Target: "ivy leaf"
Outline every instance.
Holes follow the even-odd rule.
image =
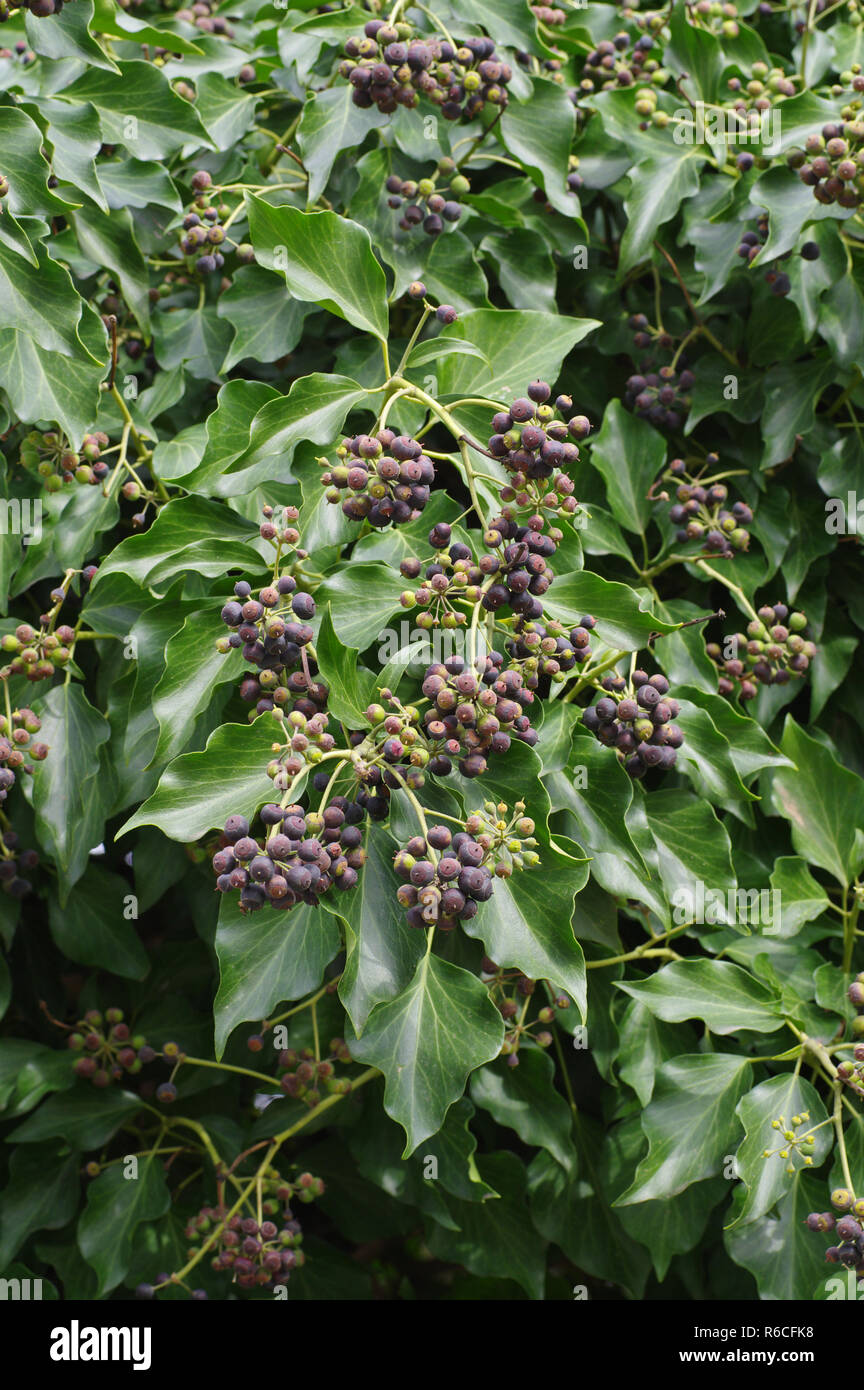
[[[49,1096],[37,1110],[7,1136],[17,1143],[40,1143],[49,1138],[62,1138],[71,1148],[87,1152],[98,1149],[108,1141],[120,1126],[132,1118],[140,1108],[140,1098],[115,1086],[108,1091],[100,1091],[89,1083],[80,1082],[67,1094]]]
[[[672,632],[677,626],[658,617],[647,608],[648,599],[626,585],[612,582],[585,570],[558,578],[549,596],[544,596],[544,609],[568,627],[576,626],[584,614],[595,616],[597,620],[596,633],[607,646],[624,651],[638,650],[646,646],[649,634]]]
[[[366,727],[365,703],[358,679],[358,650],[339,641],[334,630],[329,603],[324,610],[315,646],[320,677],[329,689],[327,710],[353,730]]]
[[[808,865],[803,859],[789,856],[776,859],[770,878],[771,889],[780,894],[781,908],[781,935],[785,937],[795,935],[805,923],[818,917],[829,909],[829,900],[824,890],[810,872]]]
[[[490,309],[476,309],[463,314],[456,322],[443,330],[441,338],[465,339],[477,347],[491,365],[491,369],[469,358],[448,357],[441,364],[438,383],[441,397],[481,394],[505,402],[524,392],[526,382],[536,378],[553,379],[558,375],[563,359],[572,348],[600,324],[595,319],[579,319],[537,311]],[[488,426],[489,414],[487,410],[482,417]]]
[[[625,199],[626,227],[621,242],[618,272],[622,275],[649,257],[652,243],[660,226],[675,216],[682,201],[695,193],[699,185],[699,173],[696,161],[704,156],[700,146],[672,146],[661,154],[649,154],[630,170],[630,191]]]
[[[499,125],[501,142],[507,151],[529,171],[543,189],[550,204],[565,217],[572,217],[578,213],[578,199],[567,190],[566,181],[569,170],[569,158],[575,130],[575,110],[564,87],[543,78],[532,80],[530,96],[525,101],[511,102],[505,109]]]
[[[743,1030],[765,1033],[774,1032],[784,1024],[779,1002],[771,990],[742,968],[729,962],[693,959],[668,963],[646,980],[635,982],[617,982],[617,987],[642,1003],[656,1016],[668,1022],[681,1022],[695,1018],[701,1019],[712,1032],[723,1035]]]
[[[156,790],[120,828],[117,838],[140,825],[156,825],[168,838],[187,843],[222,825],[229,815],[236,813],[250,815],[272,798],[273,784],[264,771],[271,758],[274,739],[282,732],[266,714],[250,724],[226,724],[215,730],[203,751],[185,754],[173,760],[163,774]]]
[[[862,855],[856,828],[864,826],[864,781],[855,773],[840,766],[828,748],[804,732],[789,715],[786,720],[781,747],[794,765],[794,769],[781,768],[766,771],[764,779],[766,783],[765,806],[767,814],[781,816],[790,822],[792,842],[796,852],[806,860],[824,869],[845,887],[861,869]]]
[[[40,737],[51,751],[48,757],[36,766],[32,781],[25,784],[25,793],[33,806],[38,836],[54,860],[60,877],[58,887],[61,906],[65,906],[71,888],[82,876],[88,864],[90,850],[102,840],[105,817],[112,800],[112,775],[103,746],[109,738],[110,730],[106,718],[89,703],[80,685],[65,683],[51,689],[45,697],[35,702],[34,706],[42,722]]]
[[[113,549],[101,564],[91,589],[93,593],[112,573],[124,573],[143,587],[163,585],[178,574],[191,570],[212,576],[220,576],[233,565],[246,569],[256,562],[263,568],[263,563],[247,543],[256,534],[252,523],[216,503],[197,497],[174,498],[161,509],[153,523],[145,533],[128,537]]]
[[[77,1231],[78,1245],[82,1255],[99,1277],[98,1296],[108,1293],[124,1280],[130,1263],[135,1229],[143,1221],[151,1221],[164,1215],[170,1206],[170,1196],[162,1164],[157,1156],[147,1154],[139,1163],[137,1175],[132,1179],[127,1178],[121,1165],[105,1169],[87,1188],[87,1205],[79,1220]]]
[[[128,885],[119,875],[109,873],[94,866],[72,890],[63,906],[53,899],[48,902],[52,937],[60,950],[71,960],[106,970],[124,978],[141,980],[149,971],[149,961],[134,928],[133,921],[126,913]]]
[[[573,898],[584,886],[588,876],[588,863],[545,848],[541,852],[541,864],[534,869],[515,873],[508,879],[496,880],[492,902],[462,927],[468,935],[482,941],[487,954],[501,966],[517,968],[533,979],[547,979],[557,988],[565,990],[575,1002],[584,1022],[587,1005],[584,955],[571,926]]]
[[[279,1002],[300,999],[320,985],[326,967],[339,951],[342,942],[335,917],[323,908],[301,904],[283,913],[266,907],[259,914],[242,914],[234,895],[222,895],[215,945],[220,971],[220,982],[214,1005],[216,1057],[221,1058],[230,1035],[238,1025],[264,1019]]]
[[[288,470],[298,444],[309,441],[330,447],[349,411],[366,399],[366,390],[348,377],[315,373],[294,381],[287,395],[270,399],[263,403],[251,422],[246,444],[235,457],[209,457],[209,447],[201,465],[185,482],[198,487],[205,481],[214,494],[222,497],[244,495],[263,483],[278,480],[283,483],[295,481]],[[218,453],[219,437],[215,432],[211,437]]]
[[[553,1083],[555,1069],[551,1057],[535,1046],[520,1049],[518,1068],[507,1067],[499,1060],[475,1071],[471,1077],[470,1094],[474,1103],[491,1114],[496,1123],[514,1130],[523,1142],[532,1147],[546,1149],[567,1172],[575,1172],[575,1154],[571,1134],[571,1113],[567,1103],[555,1089]]]
[[[793,1128],[799,1136],[814,1128],[813,1168],[818,1168],[831,1151],[833,1139],[829,1130],[817,1127],[828,1119],[827,1111],[813,1085],[795,1072],[773,1076],[753,1088],[738,1102],[737,1113],[746,1133],[736,1153],[737,1172],[746,1189],[745,1199],[736,1212],[732,1226],[759,1220],[779,1202],[789,1185],[786,1161],[776,1151],[784,1147],[783,1133],[771,1127],[780,1116],[791,1129],[793,1115],[805,1112],[810,1116],[807,1123]],[[804,1161],[790,1149],[790,1159],[800,1171]],[[767,1150],[773,1150],[771,1158],[763,1157]]]
[[[605,411],[600,431],[592,441],[588,460],[603,478],[610,507],[617,521],[629,531],[639,533],[645,531],[654,504],[647,497],[648,491],[661,472],[665,463],[666,452],[662,437],[648,424],[625,409],[619,400],[612,400]]]
[[[366,109],[358,108],[352,100],[353,90],[348,84],[328,88],[308,94],[296,134],[296,140],[309,176],[307,191],[307,207],[313,207],[326,189],[334,163],[340,154],[363,143],[369,132],[388,124],[388,117],[375,106]]]
[[[756,1281],[761,1299],[768,1301],[810,1300],[825,1271],[824,1251],[826,1243],[816,1238],[806,1225],[806,1214],[825,1207],[825,1182],[803,1175],[791,1180],[789,1189],[772,1214],[766,1214],[756,1221],[735,1225],[725,1235],[725,1246],[731,1258],[750,1272]]]
[[[187,617],[181,629],[170,637],[164,651],[164,671],[152,694],[152,712],[159,725],[159,737],[151,762],[160,765],[179,754],[187,743],[199,715],[208,708],[214,692],[218,687],[239,678],[243,670],[242,652],[233,651],[225,655],[216,650],[216,640],[226,632],[216,605],[206,618],[198,611]]]
[[[383,625],[399,608],[399,598],[404,586],[399,574],[381,564],[360,563],[340,567],[327,577],[316,593],[316,602],[329,603],[334,631],[341,642],[350,647],[361,649],[378,639]]]
[[[358,224],[331,212],[304,213],[290,206],[274,207],[252,194],[246,194],[251,239],[259,263],[283,275],[297,297],[320,305],[364,331],[386,341],[388,330],[388,315],[384,272],[375,258],[368,232]]]
[[[124,146],[134,158],[160,160],[191,141],[196,147],[213,146],[193,106],[176,94],[164,74],[150,63],[120,61],[117,73],[91,68],[64,89],[64,99],[92,103],[99,114],[104,142]]]
[[[449,1204],[456,1218],[456,1230],[447,1230],[436,1224],[429,1235],[429,1249],[441,1259],[462,1265],[476,1275],[513,1279],[522,1287],[531,1299],[540,1300],[544,1297],[545,1273],[545,1242],[532,1225],[524,1199],[525,1175],[520,1161],[510,1153],[499,1153],[480,1160],[479,1167],[484,1179],[493,1184],[499,1195],[497,1200],[480,1203],[461,1202],[452,1197]]]
[[[386,1078],[384,1108],[406,1131],[406,1146],[403,1157],[410,1156],[424,1140],[438,1131],[450,1106],[462,1095],[469,1073],[498,1055],[505,1027],[484,986],[474,975],[429,953],[420,960],[410,985],[394,999],[377,1005],[370,1015],[362,1038],[345,1035],[353,1058],[379,1068]]]
[[[78,1203],[78,1159],[74,1153],[62,1158],[57,1155],[55,1145],[37,1149],[15,1149],[10,1157],[9,1180],[2,1194],[2,1213],[0,1217],[0,1261],[6,1274],[10,1262],[27,1239],[34,1232],[61,1228],[74,1217]]]
[[[292,351],[299,342],[310,306],[284,293],[279,277],[259,265],[241,266],[234,274],[231,287],[220,295],[217,311],[234,328],[234,336],[221,370],[226,372],[243,360],[250,359],[263,363],[272,362]]]
[[[736,1112],[737,1102],[750,1085],[752,1073],[748,1059],[732,1054],[717,1053],[673,1058],[657,1072],[654,1097],[642,1114],[642,1125],[649,1142],[649,1152],[639,1165],[634,1181],[613,1205],[623,1206],[676,1195],[692,1184],[721,1173],[725,1157],[734,1150],[740,1127]]]
[[[577,1153],[577,1176],[568,1175],[550,1155],[542,1153],[532,1162],[529,1174],[531,1189],[531,1212],[534,1223],[545,1236],[559,1246],[578,1269],[596,1278],[607,1280],[638,1298],[642,1298],[651,1266],[649,1253],[626,1233],[617,1211],[610,1206],[604,1188],[606,1177],[600,1159],[603,1142],[603,1129],[597,1122],[580,1114],[573,1127]]]
[[[395,897],[401,882],[392,866],[397,847],[396,840],[379,824],[368,819],[364,828],[365,863],[356,889],[339,904],[345,927],[346,960],[339,987],[339,994],[358,1036],[362,1034],[370,1014],[376,1005],[400,995],[409,986],[423,949],[423,935],[406,924],[405,913]]]

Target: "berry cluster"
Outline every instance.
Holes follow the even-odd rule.
[[[192,176],[190,181],[195,194],[192,204],[183,219],[182,226],[184,234],[180,240],[180,249],[187,262],[187,268],[203,275],[222,269],[225,263],[224,256],[219,248],[225,243],[225,231],[221,223],[221,216],[227,216],[228,209],[212,205],[207,191],[212,185],[211,175],[205,170],[197,170]]]
[[[60,13],[66,0],[0,0],[0,23],[8,21],[16,11],[23,9],[33,16],[39,18],[46,18]]]
[[[742,234],[738,248],[738,255],[749,264],[753,262],[767,241],[769,229],[767,214],[758,219],[756,231],[748,231]],[[764,280],[770,287],[773,294],[779,297],[785,297],[791,289],[791,281],[787,273],[769,267],[764,273]],[[800,254],[803,259],[810,261],[819,259],[821,252],[817,243],[809,241],[800,246]],[[791,253],[787,253],[778,260],[785,261]]]
[[[548,479],[558,469],[577,463],[580,451],[572,441],[584,439],[590,431],[591,425],[585,416],[571,414],[573,407],[572,397],[560,394],[551,405],[551,387],[547,382],[536,380],[529,385],[526,396],[515,399],[508,411],[500,411],[493,417],[492,428],[494,432],[487,443],[490,454],[512,473],[524,479]]]
[[[32,884],[29,879],[23,876],[37,867],[39,862],[38,852],[33,849],[27,849],[19,852],[20,837],[13,829],[4,831],[0,840],[0,881],[5,892],[13,898],[20,899],[26,896],[32,889]],[[0,770],[0,801],[4,801],[8,793],[8,777],[14,779],[14,774],[4,765]]]
[[[727,82],[727,88],[735,95],[730,107],[739,117],[742,130],[757,135],[761,127],[762,113],[796,94],[795,81],[779,67],[770,67],[762,61],[752,63],[749,77],[732,76]]]
[[[669,518],[677,526],[676,539],[680,544],[695,540],[702,542],[705,553],[729,558],[748,548],[750,537],[746,528],[753,520],[752,509],[739,500],[727,509],[728,489],[722,482],[712,482],[709,478],[701,482],[701,474],[694,477],[689,474],[684,459],[674,459],[663,476],[676,480],[675,502],[669,507]],[[717,454],[709,454],[704,462],[706,467],[713,467],[719,460]]]
[[[739,633],[725,639],[723,644],[711,643],[706,646],[707,654],[720,670],[718,689],[722,695],[732,695],[738,682],[738,698],[743,701],[754,698],[758,692],[758,685],[785,684],[791,679],[803,677],[817,651],[817,647],[803,636],[808,622],[803,612],[790,612],[786,605],[779,603],[772,607],[764,606],[758,610],[758,616],[748,624],[746,635]]]
[[[209,0],[196,0],[191,6],[184,7],[176,11],[175,17],[194,25],[203,33],[224,37],[229,39],[234,37],[235,31],[222,16],[213,16],[213,11],[216,6]]]
[[[638,416],[647,420],[652,424],[671,430],[678,430],[690,407],[690,398],[688,393],[696,380],[692,372],[686,368],[679,371],[669,365],[658,368],[657,372],[635,373],[627,379],[623,404]]]
[[[320,480],[328,489],[326,497],[332,504],[341,501],[343,514],[355,520],[367,519],[371,525],[380,528],[392,523],[398,525],[416,519],[426,506],[435,477],[434,463],[423,452],[423,446],[410,436],[400,435],[389,429],[382,429],[374,436],[362,434],[344,440],[336,451],[341,462],[331,467],[323,460],[326,470]],[[342,500],[341,493],[347,489],[351,495]]]
[[[233,648],[242,648],[244,659],[259,668],[258,682],[261,689],[278,687],[278,674],[302,662],[304,648],[312,641],[314,634],[307,621],[315,615],[315,604],[311,595],[298,589],[296,580],[291,575],[285,575],[260,590],[257,599],[252,597],[251,585],[246,581],[238,581],[234,586],[235,599],[225,604],[221,611],[221,618],[232,631],[228,637],[219,640],[218,649],[224,652]]]
[[[837,204],[841,207],[854,209],[860,205],[864,183],[864,122],[858,120],[850,122],[830,123],[823,126],[821,132],[808,136],[803,150],[791,150],[787,156],[787,164],[798,172],[799,179],[812,189],[814,197],[823,205]]]
[[[692,0],[688,0],[687,9],[691,21],[698,27],[704,28],[718,36],[728,38],[738,37],[740,30],[738,22],[739,12],[735,5],[728,0],[723,3],[719,0]]]
[[[825,1258],[828,1263],[838,1263],[849,1269],[854,1269],[860,1280],[864,1278],[864,1199],[857,1199],[849,1189],[840,1188],[833,1190],[829,1199],[836,1212],[843,1213],[838,1220],[831,1211],[810,1213],[806,1220],[807,1227],[814,1232],[834,1232],[841,1244],[835,1244],[826,1249]]]
[[[283,1049],[278,1056],[279,1084],[282,1092],[293,1099],[300,1100],[312,1110],[322,1101],[322,1089],[327,1094],[347,1094],[351,1089],[351,1082],[347,1076],[337,1077],[335,1073],[335,1063],[351,1063],[351,1055],[343,1039],[335,1038],[330,1041],[330,1056],[317,1061],[312,1048],[294,1049]],[[249,1040],[248,1046],[257,1051],[257,1044],[263,1041],[260,1037]]]
[[[73,1064],[75,1075],[89,1080],[98,1088],[105,1088],[113,1081],[122,1081],[126,1075],[137,1075],[144,1065],[152,1061],[157,1054],[142,1035],[132,1035],[121,1009],[114,1007],[105,1010],[104,1014],[98,1010],[89,1010],[68,1035],[67,1045],[71,1051],[81,1054]]]
[[[266,903],[277,909],[287,910],[302,902],[315,906],[322,895],[334,886],[343,891],[355,887],[365,856],[359,824],[365,812],[357,802],[338,805],[335,800],[321,813],[308,811],[296,804],[284,808],[274,803],[264,805],[259,814],[265,830],[259,840],[252,837],[247,819],[239,814],[228,817],[223,832],[224,845],[214,854],[212,862],[218,892],[240,891],[240,910],[245,913],[262,909]]]
[[[579,93],[589,95],[596,91],[632,86],[635,82],[649,80],[659,86],[664,84],[669,75],[656,59],[647,57],[654,46],[654,39],[650,33],[644,33],[634,40],[628,32],[622,30],[610,40],[603,40],[587,55],[579,84]]]
[[[21,443],[19,459],[22,466],[33,469],[43,478],[46,492],[59,492],[65,483],[98,484],[106,478],[109,472],[109,466],[99,455],[109,442],[108,436],[101,431],[85,435],[79,451],[73,449],[63,433],[52,431],[31,431]]]
[[[494,884],[492,871],[485,862],[491,852],[468,829],[452,834],[446,826],[436,825],[429,828],[425,836],[414,837],[395,857],[394,866],[399,877],[405,880],[396,893],[399,901],[406,910],[406,919],[409,926],[422,929],[435,925],[444,931],[454,930],[459,921],[469,920],[476,915],[480,903],[492,897]]]
[[[470,37],[457,47],[437,36],[417,36],[410,24],[390,25],[380,20],[371,20],[365,25],[363,37],[351,37],[345,45],[346,59],[339,65],[339,74],[350,82],[354,89],[352,101],[361,108],[376,106],[381,112],[392,113],[398,106],[415,107],[421,94],[438,107],[444,120],[476,117],[487,103],[501,109],[508,104],[507,86],[512,76],[512,68],[497,57],[494,42],[486,37]]]
[[[524,681],[529,688],[535,688],[539,676],[547,676],[555,680],[588,661],[591,655],[590,635],[597,622],[592,616],[584,616],[578,626],[566,631],[560,623],[519,620],[514,629],[514,636],[506,642],[506,650],[511,659],[522,663]]]
[[[607,693],[583,711],[582,720],[585,726],[605,746],[614,747],[628,774],[635,779],[642,778],[650,768],[657,767],[666,772],[675,766],[678,749],[683,742],[683,732],[672,722],[679,712],[678,702],[668,696],[670,682],[661,674],[649,675],[643,670],[635,670],[629,683],[619,676],[607,675],[602,679],[602,687]]]
[[[464,777],[475,778],[486,771],[488,755],[507,751],[513,738],[534,747],[538,736],[524,710],[534,702],[533,692],[524,685],[521,672],[513,668],[502,671],[503,658],[498,652],[477,659],[474,669],[459,655],[449,656],[444,663],[434,663],[427,668],[422,685],[423,695],[433,703],[423,716],[426,735],[432,746],[433,755],[429,763],[429,771],[446,776],[452,769],[452,758],[459,758],[459,770]]]
[[[403,180],[397,175],[388,176],[385,185],[390,209],[401,210],[399,227],[406,232],[420,226],[427,235],[434,237],[443,231],[445,223],[454,224],[460,220],[464,209],[457,199],[470,191],[469,179],[456,171],[455,161],[448,157],[439,161],[435,176],[418,180]],[[438,176],[449,177],[449,182],[439,185]]]
[[[561,534],[556,527],[550,535],[542,532],[543,518],[538,516],[529,518],[529,522],[540,522],[539,526],[520,526],[502,515],[493,519],[483,539],[491,550],[480,557],[478,565],[482,575],[487,576],[487,584],[480,601],[484,611],[495,612],[508,605],[515,614],[530,619],[536,619],[542,616],[542,597],[551,585],[554,575],[547,562],[555,554]]]
[[[0,650],[13,656],[11,662],[0,670],[0,678],[22,675],[32,682],[52,678],[57,667],[65,667],[71,658],[76,636],[74,629],[65,624],[58,627],[52,632],[44,630],[44,625],[37,631],[27,623],[18,625],[14,633],[6,633],[0,642]],[[13,726],[20,725],[30,732],[38,732],[39,724],[31,710],[22,710],[20,721],[13,713]],[[12,732],[14,742],[24,744],[28,741]],[[0,722],[0,732],[7,734],[6,722],[4,718]]]

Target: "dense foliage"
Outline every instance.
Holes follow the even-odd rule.
[[[661,8],[466,0],[313,6],[302,1],[0,0],[0,438],[2,446],[0,785],[0,1101],[3,1129],[0,1277],[43,1278],[46,1298],[93,1299],[771,1299],[853,1297],[864,1268],[864,993],[864,776],[858,495],[864,496],[864,14],[858,0],[672,0]]]

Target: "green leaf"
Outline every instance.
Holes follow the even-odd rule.
[[[784,817],[790,823],[792,843],[798,855],[828,872],[845,887],[861,869],[862,855],[856,829],[864,824],[864,781],[855,773],[839,765],[828,748],[805,733],[788,714],[780,747],[794,764],[794,769],[773,769],[765,773],[765,807],[768,814]]]
[[[291,1002],[315,990],[320,984],[326,967],[340,950],[341,940],[336,918],[323,908],[301,904],[285,912],[265,907],[259,914],[242,914],[235,894],[222,896],[215,946],[220,969],[220,984],[214,1005],[216,1057],[221,1059],[230,1034],[239,1024],[262,1020],[282,1001]]]
[[[482,941],[487,954],[501,966],[517,968],[532,979],[545,979],[571,995],[584,1021],[587,1005],[584,955],[571,926],[573,898],[584,886],[588,876],[588,864],[547,848],[541,848],[541,864],[534,869],[514,873],[510,879],[496,880],[492,901],[481,908],[476,917],[462,924],[467,934]]]
[[[169,370],[183,365],[190,375],[199,379],[214,379],[218,377],[232,338],[230,326],[219,317],[215,306],[202,304],[194,308],[178,308],[169,315],[159,316],[154,337],[154,351],[161,367]]]
[[[599,434],[592,440],[588,460],[604,479],[609,505],[617,521],[629,531],[640,533],[645,532],[654,504],[647,498],[648,491],[664,467],[666,452],[662,437],[647,423],[626,410],[619,400],[612,400],[607,407]]]
[[[101,564],[90,592],[95,592],[108,576],[114,573],[124,573],[143,587],[166,586],[174,576],[190,570],[213,577],[223,575],[226,569],[235,566],[247,569],[256,563],[263,568],[256,552],[246,543],[255,536],[255,529],[251,522],[215,502],[196,497],[174,498],[161,509],[152,525],[145,533],[128,537],[113,549]]]
[[[519,1159],[508,1153],[499,1153],[480,1160],[480,1171],[500,1194],[498,1200],[480,1203],[449,1200],[456,1219],[457,1230],[447,1230],[436,1224],[430,1233],[429,1242],[430,1250],[441,1259],[461,1265],[477,1276],[488,1276],[515,1280],[534,1301],[544,1297],[545,1271],[545,1242],[532,1226],[524,1199],[525,1175]]]
[[[609,1205],[605,1184],[608,1179],[600,1160],[604,1134],[598,1123],[580,1114],[574,1124],[578,1171],[577,1177],[570,1176],[545,1152],[531,1163],[531,1212],[534,1223],[543,1234],[561,1248],[578,1270],[621,1287],[637,1299],[643,1295],[651,1264],[647,1251],[630,1237],[623,1227],[618,1212]]]
[[[139,825],[155,825],[169,838],[186,843],[198,839],[208,830],[221,826],[231,813],[250,815],[273,796],[273,785],[265,770],[271,758],[274,738],[282,732],[266,714],[250,724],[226,724],[215,730],[203,751],[185,754],[173,760],[163,774],[156,790],[123,825],[117,833],[117,838]]]
[[[361,649],[376,640],[384,624],[399,608],[399,597],[404,586],[399,574],[381,564],[354,563],[340,568],[326,577],[316,594],[316,602],[329,603],[333,627],[338,639],[347,646]]]
[[[537,311],[490,309],[476,309],[463,314],[456,322],[443,330],[441,338],[465,339],[477,347],[491,365],[491,369],[472,359],[449,357],[442,362],[439,373],[439,390],[442,397],[482,395],[505,402],[524,392],[526,382],[536,378],[555,380],[565,357],[573,347],[600,324],[595,319],[579,319]],[[490,413],[484,412],[483,419],[488,423]]]
[[[290,206],[274,207],[252,194],[247,194],[250,235],[259,263],[283,275],[296,297],[318,304],[345,319],[355,327],[386,341],[389,320],[384,272],[375,259],[368,231],[357,224],[332,212],[304,213]]]
[[[449,1108],[462,1094],[470,1072],[497,1056],[503,1036],[503,1022],[480,981],[470,973],[428,953],[420,960],[410,985],[394,999],[377,1005],[370,1015],[362,1038],[345,1035],[353,1058],[379,1068],[386,1078],[384,1108],[406,1131],[406,1158],[426,1139],[439,1130]]]
[[[120,61],[117,72],[91,69],[64,88],[63,97],[69,101],[92,103],[100,117],[104,142],[124,146],[134,158],[160,160],[191,141],[196,147],[213,146],[194,107],[176,94],[164,74],[150,63]]]
[[[76,58],[93,67],[117,71],[116,65],[91,33],[94,9],[93,0],[82,0],[73,6],[65,7],[51,16],[52,23],[46,24],[29,11],[25,11],[25,27],[28,44],[36,53],[58,62],[64,59]]]
[[[164,650],[164,672],[152,694],[152,712],[159,724],[159,739],[151,762],[160,765],[179,754],[188,742],[200,714],[208,708],[215,690],[220,686],[238,679],[243,671],[242,652],[233,651],[225,655],[216,650],[216,640],[226,632],[216,604],[206,617],[199,611],[187,617],[180,631],[171,636]]]
[[[501,144],[532,175],[545,192],[548,200],[557,211],[569,218],[578,214],[578,199],[567,190],[566,182],[575,128],[575,109],[564,87],[542,77],[532,80],[530,95],[525,101],[509,102],[501,119],[499,129]]]
[[[388,124],[388,117],[374,106],[368,109],[357,108],[352,99],[353,90],[349,84],[308,92],[296,136],[297,144],[302,155],[304,167],[310,175],[307,190],[307,207],[313,207],[326,189],[334,163],[340,154],[361,144],[370,132]]]
[[[784,1022],[779,1002],[768,988],[739,966],[727,962],[702,959],[673,961],[642,982],[617,982],[617,987],[642,1003],[657,1017],[668,1022],[680,1022],[695,1018],[701,1019],[712,1032],[724,1035],[743,1030],[765,1033],[775,1032]]]
[[[87,1190],[87,1205],[79,1220],[77,1231],[78,1245],[82,1255],[99,1277],[98,1295],[107,1294],[124,1280],[130,1264],[135,1230],[141,1222],[153,1220],[164,1215],[170,1207],[170,1195],[161,1161],[157,1156],[147,1155],[138,1161],[138,1171],[134,1177],[127,1176],[122,1165],[110,1167],[93,1180]]]
[[[38,836],[58,868],[60,905],[65,906],[71,888],[82,877],[89,861],[89,851],[102,840],[104,822],[112,797],[112,775],[104,746],[111,734],[106,718],[90,704],[79,684],[62,684],[51,689],[46,696],[33,703],[42,723],[40,737],[50,748],[49,756],[36,766],[32,781],[25,784],[27,796],[33,807]]]
[[[74,1217],[78,1203],[78,1161],[75,1154],[59,1159],[55,1145],[43,1149],[17,1149],[12,1152],[10,1164],[10,1179],[2,1194],[0,1221],[0,1262],[7,1278],[9,1264],[29,1236],[37,1231],[61,1228]]]
[[[788,1160],[781,1158],[778,1150],[785,1148],[783,1132],[771,1127],[780,1118],[800,1137],[814,1128],[813,1168],[818,1168],[832,1149],[833,1137],[829,1130],[816,1127],[828,1120],[827,1112],[814,1086],[795,1072],[773,1076],[753,1088],[739,1102],[737,1112],[746,1133],[736,1153],[736,1170],[746,1189],[746,1197],[735,1215],[733,1226],[759,1220],[778,1203],[790,1185],[790,1178],[785,1169],[791,1160],[800,1171],[804,1160],[791,1148]],[[792,1127],[792,1117],[804,1111],[809,1115],[808,1123]],[[767,1150],[772,1150],[772,1157],[763,1157]]]
[[[423,950],[423,940],[418,932],[408,926],[396,896],[401,881],[393,870],[393,859],[398,847],[391,835],[378,823],[368,820],[364,827],[364,849],[367,856],[356,889],[339,904],[345,928],[346,960],[339,987],[339,994],[358,1036],[363,1032],[374,1005],[400,995],[409,985]]]
[[[137,935],[129,910],[134,904],[128,893],[128,884],[118,875],[109,873],[94,865],[89,872],[73,889],[62,907],[53,899],[49,900],[49,912],[52,936],[59,949],[71,960],[103,969],[124,978],[143,979],[149,968],[149,961]]]
[[[365,389],[346,376],[314,373],[294,381],[288,394],[263,401],[250,423],[246,440],[236,453],[226,455],[230,441],[221,439],[215,425],[201,465],[182,482],[199,490],[205,488],[220,497],[244,495],[268,481],[295,482],[288,470],[297,446],[307,441],[330,446],[338,435],[349,412],[367,398]],[[230,449],[235,447],[235,430],[231,428]]]
[[[106,1091],[100,1091],[88,1082],[78,1082],[75,1089],[66,1094],[50,1096],[33,1115],[12,1131],[8,1137],[18,1143],[40,1143],[49,1138],[61,1138],[73,1149],[85,1151],[96,1150],[106,1143],[122,1124],[130,1120],[140,1108],[140,1098],[115,1086]]]
[[[818,917],[829,909],[829,900],[824,890],[812,875],[806,862],[798,857],[781,857],[776,860],[770,879],[771,889],[780,894],[781,908],[781,936],[793,936],[805,923]]]
[[[72,220],[82,253],[105,270],[110,271],[120,286],[123,295],[133,312],[143,333],[150,336],[149,277],[148,266],[138,245],[131,216],[126,208],[112,210],[109,216],[85,207],[76,213]]]
[[[232,286],[220,296],[217,313],[234,328],[234,336],[221,370],[226,372],[246,358],[262,363],[272,362],[292,351],[299,342],[310,307],[285,293],[277,275],[259,265],[241,266],[234,274]]]
[[[767,1301],[809,1301],[825,1272],[825,1242],[808,1229],[805,1218],[809,1212],[825,1207],[825,1182],[807,1176],[791,1179],[789,1190],[777,1206],[776,1213],[765,1215],[757,1221],[735,1226],[725,1234],[725,1246],[731,1258],[750,1272],[756,1281],[761,1299]]]
[[[595,616],[597,620],[596,634],[607,646],[624,651],[638,650],[647,645],[649,634],[675,631],[675,625],[661,619],[648,608],[648,595],[641,596],[627,585],[609,581],[585,570],[557,578],[554,586],[544,598],[544,610],[569,627],[577,625],[584,614]]]
[[[500,1060],[475,1071],[471,1078],[470,1093],[474,1103],[491,1114],[496,1123],[515,1131],[524,1144],[548,1150],[567,1172],[575,1172],[575,1150],[571,1135],[572,1116],[567,1103],[553,1087],[555,1068],[550,1056],[537,1047],[520,1048],[518,1067],[508,1067]]]
[[[695,193],[699,185],[699,170],[696,161],[704,156],[700,147],[670,146],[668,151],[643,157],[630,170],[630,191],[625,199],[626,227],[621,242],[618,273],[623,274],[650,257],[652,244],[660,226],[676,215],[682,201]]]
[[[633,1184],[615,1201],[617,1207],[675,1195],[694,1183],[721,1173],[726,1156],[734,1150],[740,1128],[735,1109],[742,1094],[748,1090],[753,1075],[747,1059],[735,1055],[717,1053],[677,1057],[664,1064],[657,1073],[654,1097],[642,1114],[642,1125],[649,1142],[649,1152],[640,1163]]]

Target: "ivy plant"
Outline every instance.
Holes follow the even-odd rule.
[[[864,1274],[864,789],[860,501],[864,494],[864,13],[859,0],[670,0],[664,4],[258,0],[0,0],[0,1125],[0,1276],[35,1279],[63,1300],[852,1299]]]

